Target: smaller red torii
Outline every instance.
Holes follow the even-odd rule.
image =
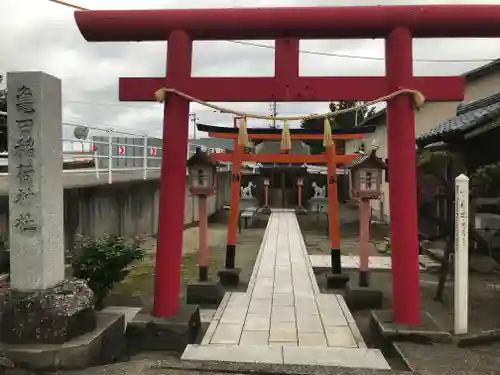
[[[370,126],[354,129],[332,131],[330,122],[325,119],[322,135],[317,132],[303,129],[289,129],[286,123],[284,129],[246,128],[246,118],[241,118],[242,124],[236,127],[228,128],[197,124],[197,129],[207,133],[212,138],[234,139],[234,149],[232,153],[221,152],[211,154],[212,159],[219,162],[232,162],[230,197],[230,207],[228,228],[225,266],[224,270],[219,271],[219,276],[222,282],[231,280],[232,284],[238,279],[239,269],[235,268],[236,245],[240,195],[241,177],[241,170],[243,162],[279,163],[318,163],[327,165],[328,207],[332,277],[347,281],[346,277],[342,276],[339,220],[338,213],[339,209],[336,172],[338,165],[349,164],[360,155],[355,154],[341,155],[336,154],[335,139],[362,139],[366,133],[374,132],[375,127]],[[281,154],[256,154],[246,153],[244,145],[251,139],[256,140],[270,140],[281,141]],[[317,155],[290,154],[291,142],[295,140],[323,140],[325,147],[325,152]]]

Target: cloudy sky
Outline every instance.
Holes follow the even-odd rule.
[[[78,32],[73,16],[73,10],[44,0],[0,0],[0,36],[0,74],[16,70],[41,70],[61,78],[63,83],[64,122],[109,128],[130,132],[161,136],[162,108],[158,103],[119,103],[118,98],[118,76],[163,76],[165,68],[165,43],[87,43]],[[378,58],[384,57],[383,40],[345,40],[340,41],[301,41],[301,50],[334,54],[334,56],[321,56],[305,53],[301,53],[300,68],[302,75],[385,75],[384,60],[342,57],[338,55]],[[414,41],[415,69],[415,75],[456,75],[500,57],[499,39],[470,39],[462,40],[444,39],[424,40]],[[195,42],[192,75],[199,76],[273,76],[273,42],[249,41],[269,47],[263,48],[226,42]],[[272,6],[295,6],[417,4],[500,4],[500,0],[449,0],[418,0],[215,0],[68,0],[86,8],[95,9],[185,8]],[[280,103],[277,108],[279,114],[302,114],[327,111],[327,103]],[[191,109],[202,123],[229,126],[232,122],[232,117],[192,104]],[[231,108],[242,109],[256,113],[270,113],[270,103],[223,103]],[[425,60],[476,60],[455,62],[438,62]],[[254,121],[250,126],[260,126],[265,124]]]

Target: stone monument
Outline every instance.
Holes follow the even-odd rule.
[[[257,198],[253,196],[252,188],[256,188],[256,185],[250,180],[249,179],[247,186],[243,187],[243,186],[240,188],[241,192],[240,206],[240,210],[245,210],[254,208],[257,209],[258,205],[258,203]]]
[[[8,163],[9,179],[11,292],[3,309],[0,327],[2,343],[31,344],[37,343],[60,344],[94,329],[97,324],[93,307],[93,293],[83,280],[65,280],[63,217],[62,133],[61,81],[42,72],[16,72],[7,74],[8,102],[8,136],[9,154]]]
[[[328,210],[328,200],[326,196],[326,186],[319,186],[314,180],[311,186],[314,190],[314,195],[310,198],[309,203],[309,213],[317,213],[321,212],[326,214]]]

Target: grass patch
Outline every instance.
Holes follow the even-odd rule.
[[[115,304],[119,305],[142,306],[147,310],[152,306],[154,299],[155,271],[155,253],[149,252],[142,261],[135,262],[131,267],[130,274],[120,283],[115,286],[110,295],[107,301],[107,305]],[[197,252],[185,254],[182,258],[181,271],[181,283],[180,290],[181,298],[184,298],[187,285],[191,282],[197,280],[198,277]],[[213,256],[210,268],[213,275],[216,276],[216,272],[223,266],[224,260],[225,252],[220,249],[211,248],[210,251]]]

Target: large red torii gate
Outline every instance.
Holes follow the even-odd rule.
[[[119,98],[123,101],[155,101],[154,92],[163,87],[174,88],[206,101],[294,101],[373,100],[403,88],[420,90],[429,101],[461,101],[463,97],[463,77],[413,77],[412,38],[449,37],[500,37],[500,5],[435,5],[428,6],[301,7],[297,8],[256,8],[96,11],[76,11],[75,20],[86,41],[168,41],[166,78],[120,78]],[[414,119],[412,97],[400,96],[388,102],[388,147],[391,177],[390,190],[391,239],[393,275],[393,306],[396,322],[413,326],[419,323],[420,312],[416,190]],[[188,129],[189,101],[173,94],[164,108],[163,149],[156,272],[155,315],[170,316],[178,311],[178,303],[185,187],[184,183]],[[299,43],[299,39],[386,38],[386,77],[299,77]],[[268,78],[191,78],[192,40],[228,40],[232,39],[276,39],[275,76]]]

